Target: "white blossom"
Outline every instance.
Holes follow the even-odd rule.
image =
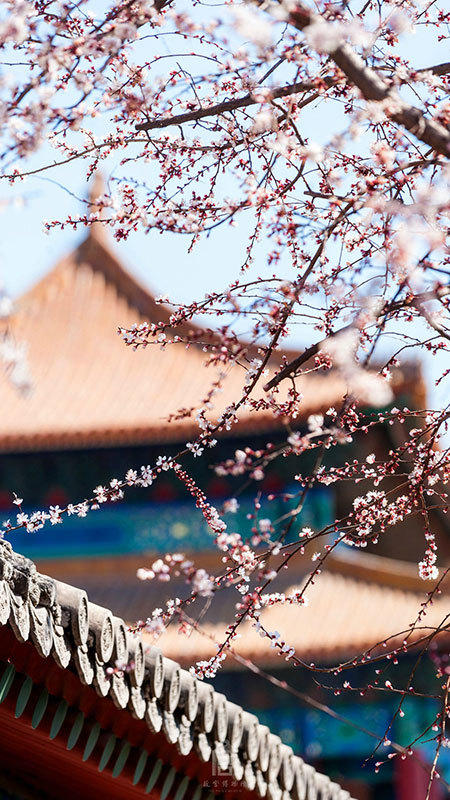
[[[272,44],[272,30],[273,26],[262,15],[257,13],[252,9],[244,5],[233,7],[233,12],[236,30],[242,37],[251,41],[262,51]]]
[[[213,596],[214,582],[204,569],[197,569],[192,580],[192,586],[194,591],[198,594],[203,597],[208,597]]]
[[[276,130],[277,126],[276,118],[272,111],[268,110],[262,110],[257,113],[254,119],[250,129],[251,133],[257,134],[262,133],[268,131],[272,131]]]
[[[324,418],[322,414],[313,414],[308,417],[307,421],[308,427],[311,433],[315,435],[321,433],[323,428]]]

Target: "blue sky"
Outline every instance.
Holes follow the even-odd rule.
[[[29,177],[24,183],[12,186],[4,181],[0,183],[0,227],[0,279],[13,296],[19,295],[49,269],[58,258],[72,248],[80,238],[80,233],[68,229],[45,235],[42,223],[44,219],[60,218],[83,211],[78,199],[86,196],[85,164],[81,161],[46,171],[41,175]],[[187,238],[168,235],[133,233],[127,242],[114,245],[130,270],[159,293],[168,293],[183,301],[192,299],[207,290],[228,282],[238,272],[245,248],[245,221],[242,217],[238,229],[218,229],[210,239],[195,250],[192,256],[187,256]],[[435,36],[422,27],[418,33],[401,35],[399,52],[410,58],[413,66],[421,67],[448,59],[447,42],[436,42]],[[333,119],[330,123],[330,106],[326,103],[321,106],[313,105],[310,112],[302,118],[302,132],[321,142],[325,142],[331,131],[339,130],[341,117],[343,127],[344,119],[340,108],[336,103],[332,108]],[[40,151],[21,168],[34,167],[51,162],[58,154],[45,144]],[[176,36],[176,43],[158,42],[158,47],[177,52],[189,52],[189,42],[184,46]],[[120,154],[116,154],[106,161],[105,175],[113,174],[119,166]],[[211,10],[211,16],[223,16],[228,13],[220,6]],[[93,0],[93,7],[98,10],[109,4],[102,0]],[[162,70],[169,70],[173,62],[162,60]],[[147,176],[135,171],[135,176],[143,179]],[[16,205],[13,201],[14,197],[24,202]]]
[[[12,186],[4,181],[0,185],[0,278],[8,292],[14,297],[18,296],[50,269],[59,258],[75,247],[85,232],[81,230],[54,230],[47,236],[42,228],[45,219],[60,219],[82,212],[81,198],[86,197],[87,189],[83,162],[75,163],[49,170],[41,175],[29,177],[23,184]],[[222,288],[238,275],[245,251],[249,220],[241,216],[237,228],[223,227],[217,229],[209,239],[204,239],[189,255],[187,251],[189,238],[166,233],[162,235],[152,230],[147,236],[143,232],[132,233],[126,242],[112,244],[125,266],[144,284],[158,294],[166,294],[178,301],[191,301],[210,291]],[[446,59],[446,47],[437,45],[421,33],[402,37],[402,51],[409,55],[415,66],[420,67]],[[330,125],[330,107],[324,104],[321,108],[311,108],[311,114],[304,121],[304,132],[319,141],[324,141],[331,129],[339,129],[339,108],[334,106],[336,117]],[[46,145],[30,160],[29,167],[47,163],[55,157],[55,152]],[[105,164],[105,176],[115,173],[120,161],[120,154],[114,154]],[[255,267],[253,273],[266,272],[263,243],[260,248],[261,264]],[[430,361],[425,367],[429,379],[436,373],[438,365]],[[299,333],[290,341],[299,345],[312,342]],[[433,406],[444,399],[441,392],[433,392],[432,399]]]

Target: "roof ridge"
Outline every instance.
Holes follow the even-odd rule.
[[[109,246],[108,240],[102,228],[99,232],[95,226],[101,223],[95,223],[89,230],[88,234],[71,254],[72,259],[77,267],[88,264],[94,272],[98,272],[104,276],[105,280],[115,287],[119,295],[123,296],[132,307],[136,308],[140,315],[152,321],[168,322],[171,314],[170,309],[165,305],[156,302],[155,296],[151,290],[143,285],[122,263]]]
[[[53,267],[47,272],[18,299],[18,305],[12,317],[20,310],[20,305],[36,297],[48,284],[54,276],[69,266],[78,269],[88,266],[95,273],[102,275],[106,284],[114,287],[119,297],[124,298],[130,308],[135,309],[139,316],[150,322],[168,325],[175,309],[163,302],[157,302],[155,293],[148,287],[141,283],[139,279],[127,269],[109,245],[109,240],[101,220],[91,223],[87,234],[75,249],[60,258]],[[185,320],[177,324],[176,335],[188,336],[194,334],[192,346],[202,348],[205,340],[216,345],[221,343],[219,336],[212,330],[195,321]],[[250,356],[260,351],[257,345],[240,340]],[[298,352],[287,349],[282,351],[289,358]]]
[[[31,298],[44,288],[48,281],[64,267],[73,266],[77,269],[88,265],[93,272],[103,275],[106,283],[113,286],[119,295],[125,299],[130,307],[135,309],[140,316],[151,322],[168,324],[175,309],[163,302],[157,302],[154,292],[148,287],[142,284],[138,278],[128,270],[110,246],[110,241],[103,221],[96,221],[90,224],[87,234],[73,250],[58,260],[54,267],[47,272],[19,298],[19,303]],[[221,340],[214,330],[197,322],[187,320],[177,324],[176,334],[183,335],[194,334],[193,346],[203,347],[205,339],[212,345],[221,345]],[[253,357],[261,352],[259,345],[239,338],[249,357]],[[280,351],[289,359],[297,355],[299,350],[288,347]],[[275,353],[271,360],[279,360],[279,353]]]
[[[58,259],[54,266],[50,269],[18,298],[14,315],[20,310],[20,306],[40,293],[49,283],[56,276],[67,267],[73,267],[77,270],[87,266],[91,268],[93,272],[103,276],[106,283],[113,286],[119,295],[125,299],[130,307],[135,308],[139,315],[153,321],[168,322],[172,312],[168,306],[162,303],[158,303],[152,290],[144,285],[128,270],[114,253],[103,231],[97,231],[96,226],[102,224],[96,222],[90,228],[87,234],[79,244],[70,252]]]
[[[9,625],[18,641],[30,640],[43,659],[52,656],[60,668],[67,669],[72,662],[82,683],[93,687],[98,695],[111,698],[117,708],[127,710],[137,719],[144,720],[152,733],[161,734],[183,757],[195,752],[202,763],[215,759],[221,771],[229,770],[231,775],[249,791],[274,800],[292,797],[296,800],[321,792],[332,800],[350,800],[349,793],[307,764],[253,715],[231,702],[207,683],[198,680],[176,662],[164,657],[158,648],[150,645],[145,651],[141,635],[131,636],[122,620],[106,609],[89,602],[86,592],[39,573],[32,561],[13,551],[9,542],[0,542],[0,625]],[[117,671],[117,664],[128,667]]]
[[[356,582],[363,582],[370,585],[410,594],[423,596],[426,592],[426,587],[423,580],[418,574],[416,564],[403,560],[380,555],[376,553],[356,551],[350,547],[331,554],[327,562],[327,572],[334,574],[339,574]],[[450,593],[450,581],[444,581],[441,589],[444,594]]]
[[[121,262],[108,245],[108,241],[104,234],[94,229],[99,223],[94,223],[85,237],[74,249],[57,260],[54,266],[47,271],[16,299],[11,317],[12,321],[29,302],[35,301],[61,272],[71,267],[77,270],[87,266],[91,268],[92,272],[102,275],[106,284],[114,287],[119,297],[123,297],[131,308],[135,309],[139,315],[153,322],[161,322],[168,323],[172,312],[167,305],[158,303],[152,291],[141,283]]]

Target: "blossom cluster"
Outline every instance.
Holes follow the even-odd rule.
[[[212,596],[214,589],[214,579],[202,568],[196,568],[192,561],[188,560],[181,554],[175,553],[173,554],[168,554],[162,559],[160,558],[153,562],[150,568],[142,568],[138,569],[137,574],[138,579],[143,581],[156,579],[163,582],[170,581],[172,576],[184,576],[187,582],[191,584],[194,596],[207,597]]]
[[[192,421],[192,431],[176,453],[106,479],[82,500],[27,513],[16,496],[17,518],[3,523],[3,536],[16,529],[32,532],[101,510],[105,504],[124,500],[130,488],[148,488],[169,470],[179,479],[208,526],[219,558],[215,575],[178,553],[166,554],[138,572],[141,579],[166,582],[177,576],[188,582],[187,597],[171,599],[136,625],[157,637],[175,620],[187,631],[186,608],[200,597],[211,603],[224,587],[235,593],[235,615],[211,660],[196,664],[196,675],[211,677],[221,667],[248,620],[278,655],[299,667],[304,664],[280,632],[263,623],[269,606],[295,605],[302,615],[308,586],[317,581],[337,545],[370,548],[404,532],[407,522],[422,527],[424,547],[418,562],[419,577],[434,583],[402,643],[377,642],[350,664],[367,664],[385,650],[389,665],[410,648],[443,578],[437,534],[448,509],[449,454],[447,444],[450,413],[445,398],[450,334],[450,291],[448,285],[449,146],[448,64],[421,64],[421,48],[401,45],[413,33],[439,45],[450,22],[449,12],[433,3],[425,8],[411,0],[364,4],[296,3],[180,7],[165,0],[111,0],[107,8],[88,1],[43,4],[40,0],[5,0],[0,26],[0,50],[8,71],[0,74],[1,179],[14,185],[48,171],[66,187],[66,165],[76,164],[88,179],[101,164],[109,183],[77,213],[63,218],[57,208],[43,222],[46,233],[61,228],[105,227],[121,242],[137,231],[188,242],[184,271],[195,267],[199,246],[218,234],[226,235],[233,274],[227,283],[185,302],[161,297],[151,319],[117,320],[119,336],[130,349],[160,348],[164,359],[172,348],[194,349],[209,369],[210,385],[192,405],[168,410],[168,424]],[[0,295],[0,359],[14,386],[23,392],[32,388],[24,343],[14,335],[12,310]],[[325,486],[353,497],[341,516],[319,531],[304,525],[301,516],[311,489]],[[200,458],[234,486],[220,509],[213,505],[194,472]],[[439,408],[428,408],[418,379],[408,379],[408,358],[428,361],[444,401]],[[279,591],[274,581],[303,555],[311,570],[300,590]],[[255,492],[254,509],[245,522],[224,522],[223,516],[237,511],[242,490]],[[220,436],[242,439],[218,464],[212,457]],[[380,672],[370,684],[371,690],[409,694]],[[448,688],[443,690],[443,711],[432,729],[444,747],[449,737],[444,725]],[[280,466],[290,490],[265,490]],[[273,500],[291,504],[279,518],[273,511]],[[258,443],[251,436],[245,420],[257,420]],[[336,692],[365,691],[348,680]],[[230,377],[239,374],[239,390],[229,393]],[[287,349],[293,338],[302,345],[300,354]],[[236,235],[242,254],[235,259]]]

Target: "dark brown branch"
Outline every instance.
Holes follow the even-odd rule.
[[[174,116],[161,118],[144,123],[136,124],[136,130],[147,130],[159,129],[201,119],[206,117],[218,115],[256,104],[259,102],[251,92],[243,97],[225,101],[205,108],[201,108]],[[328,77],[316,81],[300,82],[271,90],[271,97],[275,99],[288,96],[299,93],[318,88],[322,82],[329,86],[333,85],[334,81]]]
[[[268,391],[273,388],[290,375],[295,374],[299,368],[311,358],[317,354],[325,339],[309,347],[304,352],[284,366],[269,382],[264,385],[264,390]],[[342,329],[332,334],[326,338],[331,338],[339,333],[341,333],[346,329]],[[348,326],[349,329],[352,326]]]
[[[387,315],[398,311],[405,307],[415,307],[419,312],[423,314],[431,326],[443,337],[449,338],[448,332],[436,323],[425,309],[423,304],[432,300],[441,300],[450,293],[450,287],[441,287],[436,291],[428,291],[415,296],[413,295],[400,300],[385,304],[378,315],[378,317],[383,317]],[[326,337],[308,348],[301,354],[287,364],[268,382],[263,387],[266,392],[278,385],[281,381],[290,376],[295,374],[300,367],[319,352],[325,341],[354,328],[354,322],[334,332],[332,332]]]
[[[446,75],[450,73],[450,62],[443,62],[443,63],[426,67],[421,68],[415,71],[419,74],[426,72],[430,72],[437,76],[441,76]]]
[[[390,101],[391,109],[385,109],[386,115],[395,122],[405,128],[417,138],[431,147],[439,154],[450,157],[450,131],[438,122],[432,119],[428,119],[421,110],[405,102],[394,88],[385,83],[374,70],[368,67],[360,56],[346,44],[342,44],[330,52],[329,56],[346,76],[360,91],[366,100],[381,102],[386,100]],[[290,13],[289,20],[297,29],[302,31],[312,24],[322,19],[303,5],[298,4],[295,10]]]

